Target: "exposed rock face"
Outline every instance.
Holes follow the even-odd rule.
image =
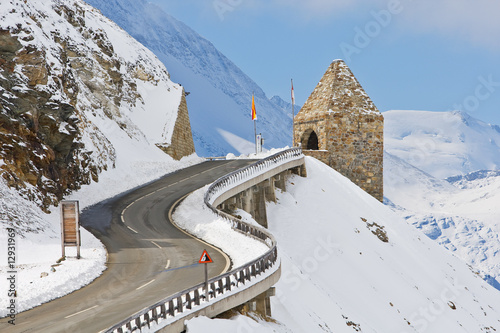
[[[131,120],[133,110],[146,111],[151,108],[145,101],[148,97],[141,93],[138,85],[157,88],[166,96],[174,96],[172,110],[177,110],[181,97],[182,89],[170,81],[166,70],[156,57],[94,9],[80,0],[48,1],[3,1],[0,20],[0,176],[26,197],[45,209],[59,201],[67,193],[93,181],[98,181],[99,172],[115,166],[116,157],[115,148],[106,135],[106,130],[114,131],[118,128],[131,138],[147,141],[149,136]],[[161,142],[170,142],[171,130],[156,136],[161,138]],[[184,153],[175,151],[178,157]],[[164,113],[172,112],[167,108]],[[109,32],[114,39],[108,37]]]
[[[49,70],[45,60],[44,51],[28,45],[24,48],[17,36],[24,32],[29,40],[29,30],[23,31],[22,29],[12,31],[1,30],[0,57],[0,85],[3,94],[0,98],[0,157],[5,161],[1,168],[2,177],[6,179],[9,185],[23,192],[31,199],[38,195],[42,207],[47,207],[69,190],[78,188],[79,184],[89,182],[92,171],[97,177],[98,165],[88,165],[84,169],[80,160],[88,159],[88,154],[79,150],[83,147],[74,140],[80,134],[74,104],[51,101],[52,94],[41,87],[47,85],[49,78]],[[64,75],[58,80],[62,88],[74,85],[68,75]]]
[[[294,136],[295,143],[300,143],[305,153],[322,161],[338,171],[379,200],[383,202],[383,117],[345,63],[340,60],[335,60],[330,66],[294,120],[295,127]]]

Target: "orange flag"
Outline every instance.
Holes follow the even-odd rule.
[[[255,106],[254,95],[252,95],[252,120],[256,120],[257,119],[256,110]]]

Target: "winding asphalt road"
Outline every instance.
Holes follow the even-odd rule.
[[[130,316],[134,313],[168,296],[202,282],[204,278],[203,266],[197,263],[204,249],[207,249],[215,263],[209,265],[209,277],[215,276],[229,269],[229,259],[222,252],[184,233],[171,224],[168,215],[169,210],[180,198],[226,174],[254,162],[249,160],[234,160],[205,162],[170,174],[152,183],[100,203],[84,211],[81,216],[82,225],[100,239],[106,247],[108,252],[107,270],[91,284],[68,295],[17,315],[15,326],[9,325],[6,318],[0,319],[0,332],[99,332]]]

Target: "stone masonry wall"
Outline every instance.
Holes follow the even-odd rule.
[[[350,179],[359,186],[378,200],[383,201],[383,115],[358,115],[345,113],[341,115],[337,114],[333,115],[326,132],[327,144],[327,148],[330,153],[330,158],[329,165]]]
[[[189,117],[185,95],[184,90],[183,92],[181,102],[179,106],[178,113],[174,129],[171,140],[171,144],[167,146],[159,144],[157,146],[175,159],[179,161],[182,157],[191,155],[191,154],[195,153],[195,149],[192,134]]]
[[[334,61],[330,66],[317,86],[294,120],[295,127],[294,140],[302,145],[304,154],[314,157],[327,164],[348,178],[378,200],[383,201],[383,116],[374,105],[352,73],[343,61]],[[318,138],[318,150],[307,150],[307,143],[313,131]]]
[[[377,199],[383,202],[383,115],[370,115],[350,114],[346,112],[334,112],[327,116],[324,121],[296,123],[296,133],[303,134],[300,138],[297,134],[296,142],[300,142],[304,148],[311,131],[315,132],[319,140],[319,150],[303,150],[304,154],[318,159],[338,171]]]

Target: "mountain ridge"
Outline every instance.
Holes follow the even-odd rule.
[[[266,147],[284,147],[291,142],[292,121],[290,115],[266,96],[263,90],[231,61],[216,49],[214,45],[183,23],[174,18],[155,5],[142,0],[133,1],[127,0],[88,0],[89,3],[113,20],[144,45],[152,50],[168,68],[174,80],[181,83],[190,94],[187,99],[197,154],[202,156],[213,155],[219,156],[229,153],[248,153],[252,151],[239,151],[220,134],[220,130],[230,133],[253,143],[253,123],[251,119],[251,100],[254,93],[257,112],[257,127],[266,139]]]
[[[182,87],[170,81],[168,71],[152,52],[145,48],[88,4],[79,0],[56,0],[48,1],[35,0],[27,2],[3,2],[0,25],[2,43],[0,53],[0,122],[2,126],[0,133],[0,173],[9,186],[15,188],[29,200],[35,201],[46,211],[70,192],[92,182],[97,182],[101,173],[117,166],[128,153],[143,156],[146,151],[159,158],[163,154],[154,144],[170,145],[183,91]],[[135,149],[139,145],[143,145],[142,149]]]
[[[462,111],[434,112],[429,111],[397,110],[382,112],[385,120],[384,140],[385,150],[389,153],[399,157],[422,170],[438,178],[442,179],[453,176],[461,175],[480,170],[492,170],[500,168],[500,133],[495,125],[488,124]]]

